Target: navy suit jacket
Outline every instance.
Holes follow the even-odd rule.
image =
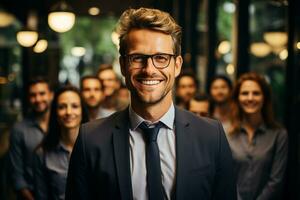
[[[66,200],[79,200],[88,199],[95,200],[99,199],[108,200],[108,199],[115,200],[121,199],[126,200],[133,200],[132,191],[130,167],[129,144],[129,118],[128,109],[117,113],[105,119],[93,121],[82,126],[71,156],[66,191]],[[214,120],[204,118],[200,118],[188,112],[175,108],[176,162],[176,181],[173,199],[182,200],[189,200],[196,199],[207,200],[211,199],[236,200],[236,187],[231,152],[222,127],[220,123]]]

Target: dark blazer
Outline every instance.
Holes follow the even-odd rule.
[[[100,199],[107,200],[132,199],[132,192],[130,166],[129,145],[129,118],[127,110],[116,113],[106,119],[93,121],[82,126],[71,157],[66,190],[66,200]],[[175,112],[176,158],[176,184],[173,199],[182,200],[189,200],[196,199],[207,200],[209,199],[236,200],[236,189],[231,152],[222,127],[220,123],[214,120],[204,118],[200,118],[186,111],[180,110],[176,107]]]

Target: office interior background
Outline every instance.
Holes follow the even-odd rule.
[[[0,0],[0,169],[1,177],[4,177],[2,168],[4,159],[9,145],[6,141],[9,136],[9,131],[14,122],[20,119],[26,110],[27,106],[24,89],[31,77],[40,76],[47,76],[53,85],[68,82],[78,86],[81,75],[96,74],[100,64],[106,63],[112,64],[119,73],[118,52],[118,36],[114,29],[121,13],[127,8],[148,7],[156,8],[169,12],[183,28],[182,53],[184,60],[184,70],[195,72],[199,81],[199,86],[201,91],[205,92],[212,77],[217,74],[225,74],[234,81],[240,75],[245,72],[252,71],[265,75],[273,90],[274,107],[277,119],[287,128],[289,136],[289,158],[285,191],[286,199],[299,199],[300,193],[298,187],[300,183],[300,130],[299,126],[300,100],[300,21],[300,0],[160,0],[111,0],[107,1],[99,0]],[[69,19],[59,20],[65,23],[63,28],[56,25],[52,13],[59,10],[70,11]],[[4,185],[0,190],[0,200],[8,197],[1,196],[6,189]],[[21,41],[24,36],[26,41]]]

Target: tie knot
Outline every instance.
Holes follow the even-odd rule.
[[[142,122],[139,126],[140,130],[141,128],[143,132],[146,140],[148,143],[152,142],[156,142],[158,133],[160,128],[164,125],[160,122],[157,123],[149,126],[144,122]]]

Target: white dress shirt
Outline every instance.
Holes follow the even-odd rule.
[[[139,127],[140,124],[145,121],[148,125],[153,123],[144,119],[136,113],[134,111],[130,105],[129,111],[130,125],[129,133],[130,132],[129,138],[130,146],[130,164],[133,195],[133,200],[148,200],[147,186],[146,175],[147,177],[146,162],[146,145],[144,140],[142,131]],[[158,121],[162,122],[165,126],[160,128],[157,139],[160,155],[162,183],[164,189],[164,193],[165,199],[170,199],[175,185],[176,163],[175,136],[175,127],[174,123],[175,117],[175,109],[173,103],[169,109]]]

